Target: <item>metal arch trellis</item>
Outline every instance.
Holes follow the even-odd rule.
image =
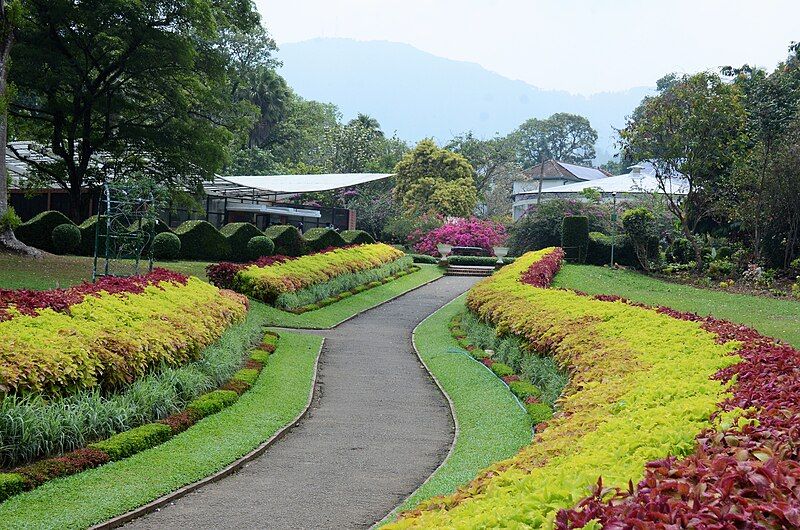
[[[153,266],[151,246],[157,221],[158,199],[153,186],[149,183],[129,184],[105,183],[95,226],[95,237],[93,271],[93,281],[102,276],[130,276],[142,273],[146,262],[147,272],[151,271]]]

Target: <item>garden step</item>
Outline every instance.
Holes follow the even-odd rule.
[[[477,266],[455,265],[449,265],[445,273],[446,275],[455,276],[490,276],[495,270],[495,268],[491,266]]]

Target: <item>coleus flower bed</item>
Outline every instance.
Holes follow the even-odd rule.
[[[194,359],[200,350],[218,338],[231,323],[243,317],[247,310],[247,298],[232,292],[221,290],[196,278],[157,269],[148,275],[129,278],[106,278],[94,284],[86,284],[69,289],[37,292],[4,291],[1,306],[3,315],[0,330],[0,393],[29,393],[64,394],[78,389],[115,386],[129,382],[157,366],[176,366]]]
[[[673,312],[583,296],[578,293],[543,288],[558,268],[557,249],[547,249],[524,256],[474,287],[468,295],[468,307],[503,333],[516,334],[538,352],[547,352],[572,373],[555,417],[537,434],[534,443],[509,460],[495,464],[453,495],[431,499],[401,517],[395,528],[470,527],[563,527],[672,528],[692,526],[698,511],[705,517],[725,515],[737,517],[759,511],[775,518],[763,527],[779,527],[791,521],[797,488],[793,473],[796,454],[793,444],[776,444],[767,451],[750,451],[750,446],[740,444],[742,434],[762,432],[754,437],[771,442],[772,431],[753,421],[754,406],[771,409],[788,425],[796,419],[784,395],[773,402],[773,394],[764,390],[774,388],[781,363],[763,380],[758,402],[750,391],[747,398],[739,398],[740,379],[760,368],[754,363],[751,370],[739,373],[748,363],[748,347],[736,325],[724,329]],[[704,481],[684,478],[720,475],[719,489],[708,495],[705,507],[696,504],[706,495]],[[756,503],[725,508],[727,493],[741,491],[743,500],[762,495]],[[797,389],[797,353],[791,347],[783,352],[794,360],[782,364],[784,370],[793,365],[791,380]],[[710,466],[708,450],[716,444],[726,447],[724,457]],[[791,455],[782,466],[768,463],[778,453]],[[587,493],[601,479],[604,487],[588,500]],[[738,528],[731,522],[706,528]],[[626,495],[629,485],[639,482],[640,488]],[[754,507],[774,494],[763,510]]]
[[[341,275],[377,268],[400,259],[404,256],[403,252],[385,244],[378,243],[338,248],[289,260],[284,259],[276,262],[265,264],[256,263],[250,264],[234,272],[231,284],[235,290],[267,303],[273,303],[281,294],[296,292],[314,285],[327,282]]]
[[[75,474],[114,461],[120,460],[163,443],[175,435],[184,431],[200,420],[218,412],[231,405],[254,385],[269,357],[276,349],[279,335],[268,331],[261,343],[251,352],[243,367],[221,388],[202,395],[190,403],[185,410],[153,423],[149,423],[114,435],[109,438],[59,456],[46,459],[5,472],[0,472],[0,502],[24,491],[34,489],[51,480]]]

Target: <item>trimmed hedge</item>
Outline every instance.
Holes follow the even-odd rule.
[[[451,265],[476,266],[496,266],[498,262],[498,257],[470,256],[452,256],[447,258],[447,263]],[[506,265],[514,262],[515,258],[511,258],[505,257],[503,261],[502,265]]]
[[[303,238],[299,231],[296,227],[289,225],[274,225],[269,227],[264,231],[264,235],[271,239],[275,246],[275,254],[293,257],[297,257],[302,256],[305,252],[305,243]]]
[[[57,254],[72,254],[79,250],[81,239],[81,231],[79,227],[71,223],[65,223],[55,227],[52,232],[51,237],[53,248]]]
[[[174,233],[180,238],[181,244],[180,257],[185,259],[206,260],[210,261],[227,259],[230,249],[229,241],[211,224],[202,220],[192,220],[183,223],[175,229]]]
[[[591,232],[589,235],[589,244],[586,263],[601,266],[610,264],[612,240],[611,236],[606,235],[599,232]],[[625,266],[635,267],[639,264],[633,246],[627,235],[621,234],[617,234],[614,252],[614,257],[615,263]]]
[[[172,232],[163,232],[162,233],[156,234],[152,243],[152,249],[153,257],[158,260],[172,260],[176,259],[180,256],[181,244],[180,238]]]
[[[307,249],[311,251],[319,251],[331,247],[342,247],[346,245],[345,241],[339,233],[332,229],[320,227],[307,230],[303,235],[306,242]]]
[[[265,235],[255,225],[245,222],[239,222],[235,223],[230,223],[224,226],[220,229],[220,233],[226,238],[230,250],[229,259],[235,262],[243,262],[247,261],[251,258],[248,247],[248,243],[252,238]]]
[[[0,473],[0,502],[1,502],[10,497],[18,494],[24,491],[26,484],[22,475],[15,473]]]
[[[19,225],[14,232],[18,240],[28,245],[51,253],[55,250],[52,239],[52,232],[58,226],[64,224],[74,224],[70,219],[60,212],[56,211],[47,211],[39,214],[27,221]]]
[[[422,254],[411,254],[414,263],[431,264],[438,264],[439,260],[435,257]]]
[[[198,420],[220,411],[236,402],[238,395],[235,391],[229,390],[215,390],[199,397],[190,403],[186,408],[194,418]]]
[[[112,461],[119,460],[160,444],[168,440],[172,435],[172,431],[170,427],[161,423],[149,423],[115,435],[103,441],[90,445],[90,448],[100,450],[107,454]]]
[[[585,262],[589,243],[589,228],[588,217],[584,216],[565,216],[562,222],[562,245],[568,260],[580,263]]]
[[[372,244],[376,242],[374,238],[368,233],[362,230],[346,230],[340,233],[340,234],[344,241],[348,244]]]
[[[247,243],[247,251],[250,259],[257,260],[264,256],[269,256],[273,254],[275,249],[275,245],[272,240],[265,236],[262,235],[251,238]]]

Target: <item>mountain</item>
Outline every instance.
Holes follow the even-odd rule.
[[[600,93],[588,97],[561,91],[543,90],[518,80],[513,80],[492,72],[475,63],[450,60],[421,51],[407,44],[383,41],[358,41],[347,39],[320,38],[281,46],[277,57],[283,62],[281,73],[296,92],[305,98],[334,103],[340,108],[346,120],[361,112],[374,116],[386,131],[411,142],[431,136],[443,144],[456,135],[472,129],[478,137],[489,137],[497,133],[506,134],[530,117],[544,118],[556,112],[571,112],[587,117],[600,136],[597,146],[598,162],[606,161],[614,152],[614,129],[624,125],[625,118],[653,88],[638,87],[622,92]]]

